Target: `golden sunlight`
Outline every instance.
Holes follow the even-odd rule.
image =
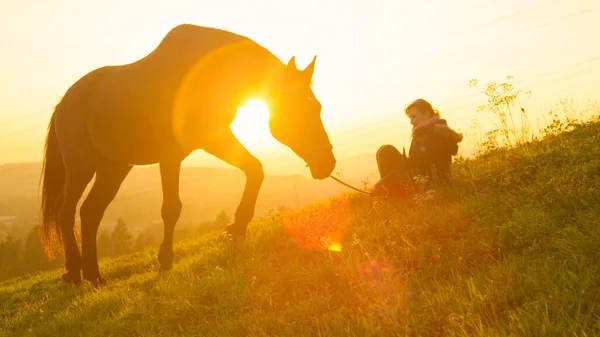
[[[260,148],[269,147],[278,143],[276,141],[272,136],[269,129],[269,111],[267,105],[262,101],[258,99],[252,99],[238,109],[237,115],[232,124],[231,125],[231,130],[242,143],[249,148]]]
[[[330,245],[328,249],[331,251],[337,252],[341,252],[342,251],[342,247],[340,243],[334,243]]]

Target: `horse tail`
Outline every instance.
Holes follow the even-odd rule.
[[[45,252],[49,259],[54,258],[54,249],[57,248],[59,252],[63,252],[64,247],[62,237],[59,220],[59,213],[61,206],[66,177],[66,173],[57,137],[56,131],[54,113],[49,123],[44,149],[44,157],[42,167],[42,185],[41,208],[40,221],[41,219],[40,231],[40,235]]]

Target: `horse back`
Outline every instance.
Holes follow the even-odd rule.
[[[161,153],[184,152],[179,148],[173,133],[173,107],[176,95],[184,78],[199,60],[218,48],[227,44],[250,39],[223,30],[189,25],[181,25],[170,31],[156,48],[145,57],[130,64],[104,67],[88,74],[81,82],[91,94],[86,110],[87,128],[94,146],[107,156],[119,161],[125,161],[130,164],[150,164],[160,161]]]
[[[181,91],[182,83],[196,65],[221,47],[239,42],[249,42],[249,45],[259,46],[246,37],[220,29],[188,25],[180,25],[171,30],[162,40],[157,47],[144,57],[129,64],[102,67],[87,74],[74,85],[68,94],[73,97],[83,94],[87,98],[80,101],[76,108],[85,116],[86,130],[94,147],[108,158],[134,165],[152,164],[160,161],[164,153],[177,153],[188,155],[179,146],[173,130],[174,106],[177,93]],[[226,131],[235,114],[223,116],[222,111],[216,112],[207,105],[202,105],[205,111],[197,111],[198,120],[194,120],[198,134]],[[202,88],[216,90],[219,76],[213,76],[218,73],[213,68],[211,76],[204,77]]]

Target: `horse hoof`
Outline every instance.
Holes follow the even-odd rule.
[[[161,269],[166,269],[170,270],[172,267],[173,258],[173,254],[172,249],[170,251],[163,248],[161,244],[158,254],[157,258],[161,266]]]
[[[167,259],[161,258],[161,257],[160,253],[158,258],[160,266],[159,270],[161,273],[166,272],[172,270],[172,265],[173,267],[172,261],[172,257],[171,259]]]
[[[245,239],[244,235],[238,235],[230,233],[226,231],[222,233],[220,238],[221,240],[225,246],[238,252],[242,252],[242,245]]]
[[[89,281],[91,285],[95,288],[98,288],[106,285],[107,283],[107,282],[104,278],[100,277],[99,278],[93,281]]]
[[[95,287],[103,286],[106,285],[107,281],[102,277],[98,274],[97,276],[93,277],[85,277],[84,275],[84,280],[88,281],[89,282]]]
[[[233,235],[231,234],[226,231],[221,234],[220,238],[222,242],[226,244],[226,245],[235,246],[243,242],[244,238],[240,236]]]
[[[166,266],[161,265],[159,269],[159,273],[161,274],[166,273],[172,270],[172,265],[164,265]]]
[[[235,242],[241,242],[245,240],[246,230],[245,226],[235,225],[237,224],[233,223],[226,226],[225,231],[223,234],[224,238],[231,240]]]
[[[68,272],[64,274],[61,277],[63,281],[64,282],[68,284],[77,285],[81,283],[81,277],[79,273]]]
[[[160,273],[166,272],[172,270],[172,261],[166,261],[162,260],[159,258],[160,267],[159,268]]]

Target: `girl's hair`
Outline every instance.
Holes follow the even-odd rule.
[[[405,108],[405,113],[408,117],[409,111],[412,108],[416,108],[420,110],[430,114],[430,118],[435,116],[440,117],[440,114],[438,110],[433,108],[431,104],[427,101],[424,99],[419,98],[415,100],[411,103]]]

